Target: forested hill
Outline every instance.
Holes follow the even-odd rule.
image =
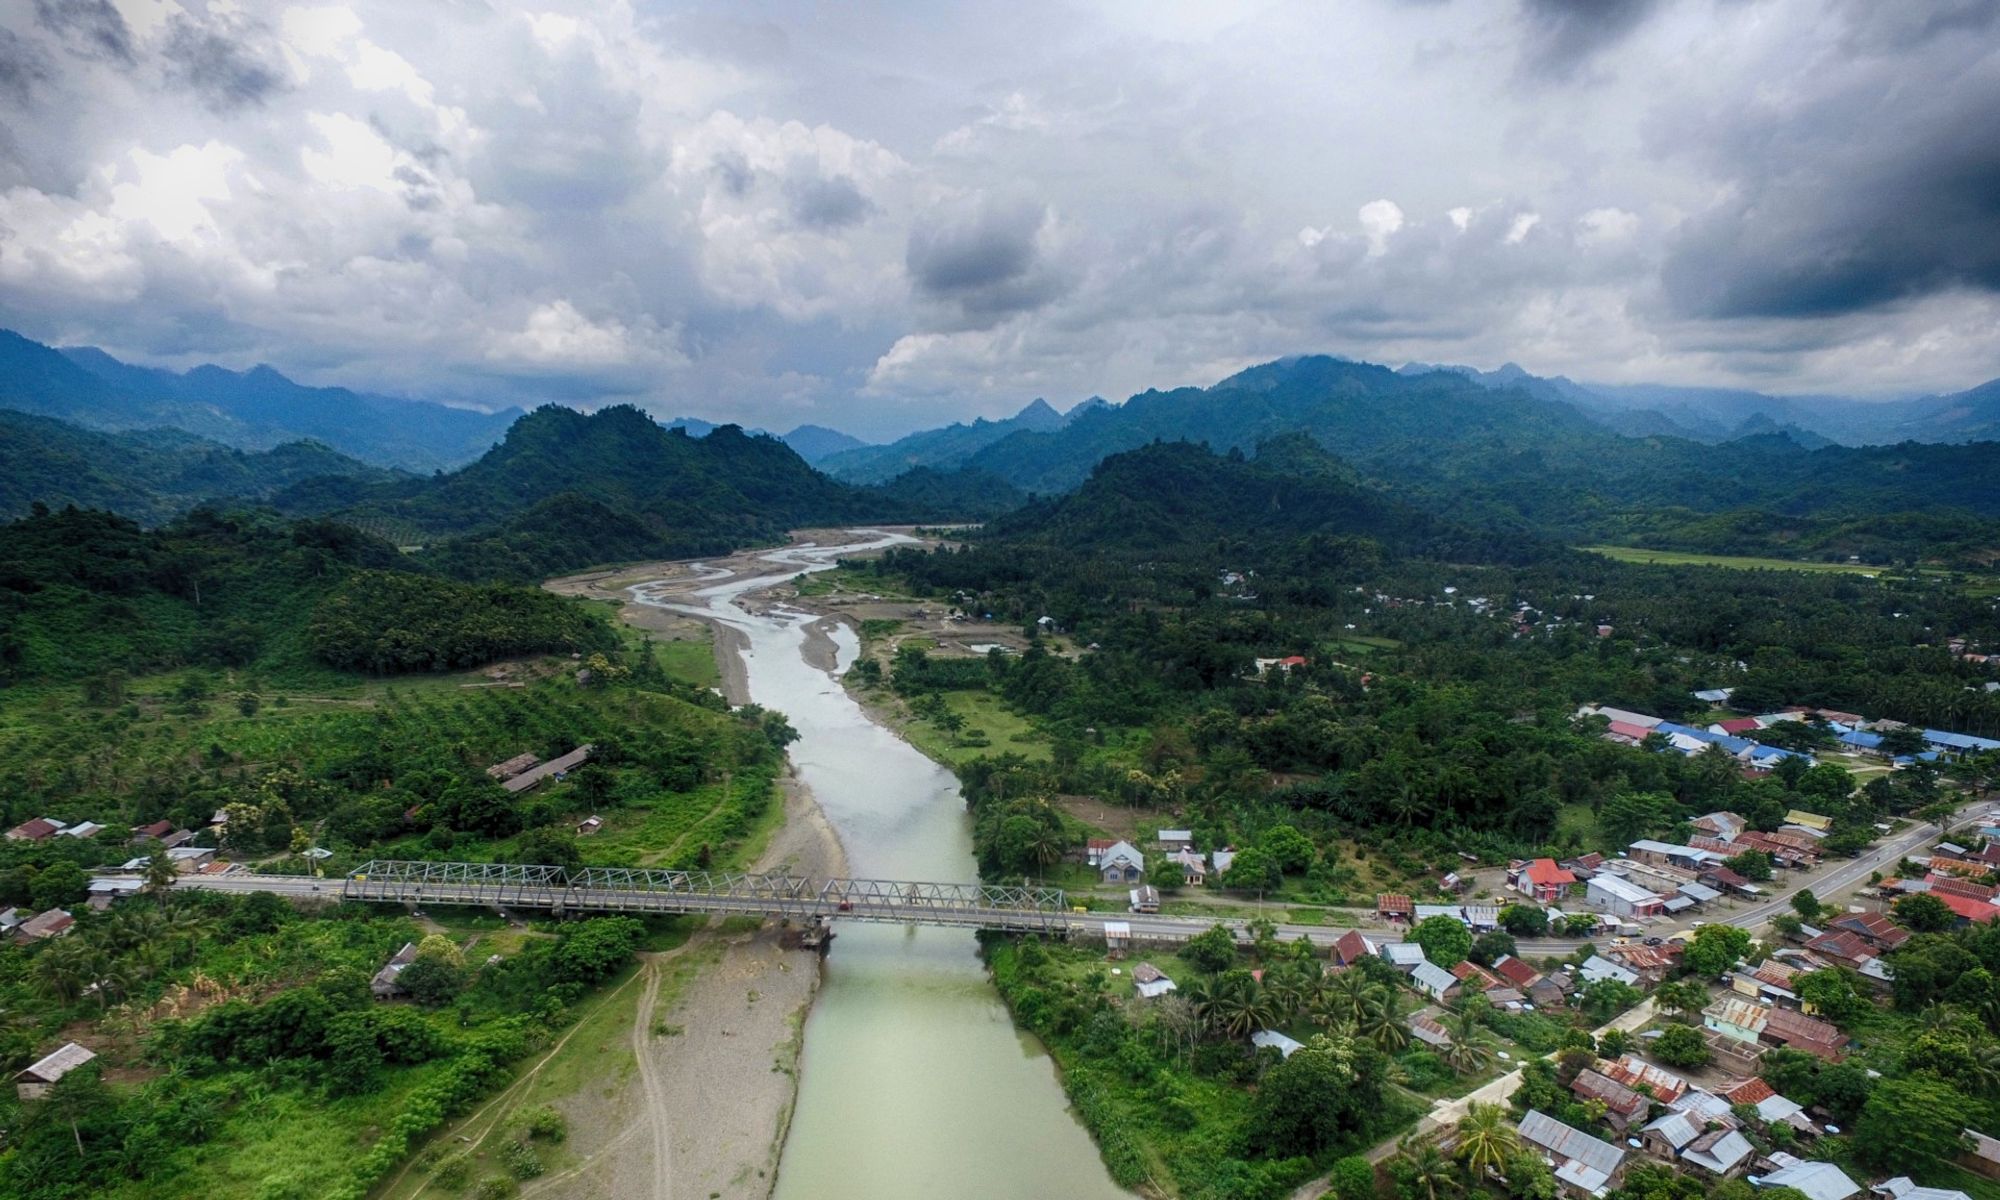
[[[1245,371],[1211,388],[1144,393],[1119,406],[1092,407],[1052,432],[1016,432],[966,457],[966,467],[988,471],[1027,491],[1048,494],[1075,488],[1103,458],[1159,440],[1188,440],[1245,452],[1278,433],[1305,432],[1373,478],[1426,498],[1427,506],[1492,522],[1522,524],[1563,540],[1630,540],[1700,550],[1982,561],[2000,548],[2000,450],[1990,443],[1805,448],[1788,435],[1766,434],[1712,446],[1669,436],[1626,437],[1604,428],[1567,403],[1518,388],[1491,387],[1447,371],[1404,376],[1372,365],[1313,357],[1282,360]]]
[[[855,488],[818,473],[779,439],[726,425],[698,438],[660,425],[635,406],[615,406],[589,414],[550,405],[521,418],[494,449],[459,472],[383,484],[325,478],[294,488],[276,499],[290,512],[330,514],[393,532],[399,541],[426,545],[429,560],[457,577],[529,579],[607,561],[711,554],[779,538],[791,527],[826,522],[982,519],[1019,501],[1010,487],[990,477],[924,472],[879,488]]]
[[[1012,417],[997,421],[982,420],[914,433],[887,445],[855,447],[828,456],[817,464],[835,476],[852,483],[880,483],[917,467],[952,470],[966,463],[975,453],[1017,433],[1051,432],[1060,429],[1087,406],[1082,406],[1067,416],[1058,413],[1045,401],[1038,398]]]
[[[144,525],[165,521],[205,501],[231,498],[260,499],[305,480],[328,475],[348,475],[360,480],[389,481],[393,473],[375,469],[315,442],[290,442],[266,451],[246,452],[176,430],[160,429],[118,433],[95,432],[60,420],[0,410],[0,520],[26,515],[37,502],[56,509],[67,505],[114,510]]]

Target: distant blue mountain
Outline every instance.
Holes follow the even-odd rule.
[[[419,470],[445,469],[470,461],[500,439],[521,411],[515,408],[492,413],[332,388],[302,386],[266,365],[240,372],[206,364],[183,373],[128,364],[94,347],[55,349],[8,331],[0,331],[0,408],[53,417],[100,430],[177,429],[245,450],[263,450],[308,438],[367,463]]]

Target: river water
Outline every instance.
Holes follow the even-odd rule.
[[[822,986],[805,1027],[799,1097],[775,1191],[782,1200],[1130,1200],[1109,1179],[1088,1135],[1070,1112],[1050,1060],[1034,1041],[1018,1032],[986,975],[969,931],[849,923],[839,925]],[[955,777],[868,717],[832,675],[808,662],[803,651],[811,614],[781,609],[759,616],[735,603],[745,593],[832,566],[837,556],[912,540],[884,534],[873,540],[837,547],[793,547],[765,556],[796,571],[740,579],[714,568],[716,582],[694,594],[706,606],[666,605],[731,626],[745,635],[749,692],[756,703],[784,712],[801,735],[790,756],[840,837],[854,877],[967,882],[977,880],[967,817]],[[860,647],[851,628],[833,625],[839,672],[853,664]]]

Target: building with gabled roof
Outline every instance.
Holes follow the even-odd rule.
[[[1411,982],[1416,987],[1440,1002],[1448,1002],[1461,991],[1460,980],[1449,971],[1425,959],[1415,964],[1410,973]]]
[[[1518,1127],[1521,1140],[1541,1150],[1551,1163],[1558,1182],[1573,1195],[1601,1197],[1621,1179],[1626,1155],[1619,1147],[1569,1126],[1539,1111],[1530,1111],[1521,1118]]]
[[[1507,954],[1495,960],[1491,971],[1516,987],[1525,990],[1532,987],[1542,975],[1529,964],[1515,955]]]
[[[1379,918],[1394,921],[1409,921],[1414,913],[1414,904],[1408,895],[1393,893],[1380,893],[1377,898],[1376,913]]]
[[[1577,882],[1575,874],[1559,865],[1553,858],[1537,858],[1527,863],[1515,876],[1516,888],[1544,904],[1557,902],[1566,894],[1569,887]]]
[[[24,1101],[45,1097],[52,1087],[66,1075],[96,1058],[94,1051],[75,1042],[69,1042],[21,1071],[15,1076],[18,1096]]]
[[[1340,967],[1350,966],[1358,960],[1375,954],[1375,948],[1364,935],[1357,930],[1350,929],[1335,941],[1330,951],[1330,958]]]
[[[1435,1049],[1443,1049],[1453,1044],[1453,1039],[1449,1032],[1435,1017],[1428,1013],[1419,1013],[1411,1018],[1409,1024],[1411,1035],[1417,1040]]]
[[[1596,1100],[1605,1105],[1607,1122],[1620,1133],[1626,1132],[1634,1122],[1643,1120],[1651,1107],[1646,1097],[1622,1083],[1594,1069],[1586,1068],[1578,1073],[1569,1086],[1579,1101]]]
[[[1636,1091],[1641,1091],[1661,1103],[1670,1105],[1680,1100],[1689,1088],[1687,1081],[1632,1054],[1628,1054],[1620,1059],[1600,1063],[1596,1069],[1604,1075]]]
[[[1790,1187],[1804,1193],[1809,1200],[1846,1200],[1860,1193],[1861,1188],[1838,1167],[1830,1163],[1793,1160],[1773,1172],[1753,1181],[1758,1187]]]
[[[51,939],[66,935],[75,924],[74,916],[65,909],[53,908],[44,911],[16,925],[9,935],[22,942]]]
[[[29,820],[7,831],[4,836],[6,840],[36,842],[45,841],[62,831],[65,827],[64,823],[50,818],[38,817]]]
[[[1806,941],[1803,946],[1808,953],[1831,964],[1858,970],[1867,962],[1877,957],[1877,951],[1858,934],[1845,929],[1829,929]]]

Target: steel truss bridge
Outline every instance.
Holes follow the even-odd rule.
[[[802,924],[835,919],[1016,931],[1069,932],[1072,914],[1062,890],[1043,887],[853,879],[816,880],[783,874],[750,874],[679,870],[595,867],[569,871],[557,866],[376,860],[350,871],[338,884],[341,899],[368,902],[457,904],[542,909],[558,914],[609,913],[685,913],[782,919]]]

